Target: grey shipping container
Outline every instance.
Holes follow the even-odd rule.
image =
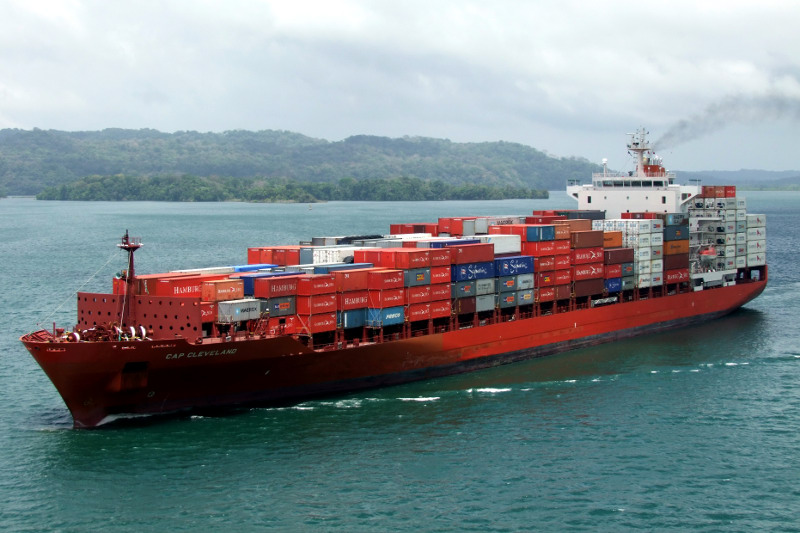
[[[218,322],[223,323],[229,323],[257,319],[260,317],[261,313],[262,300],[253,298],[247,299],[223,301],[218,302]]]

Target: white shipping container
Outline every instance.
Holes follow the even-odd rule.
[[[421,240],[426,240],[432,237],[432,233],[411,233],[407,234],[400,234],[394,235],[390,234],[388,235],[384,235],[384,238],[389,239],[398,239],[402,241]]]
[[[462,235],[466,236],[469,235],[476,235],[476,226],[475,219],[466,219],[462,221]]]
[[[635,261],[639,261],[646,262],[650,261],[652,259],[651,254],[651,250],[649,246],[644,248],[634,249],[634,257]]]
[[[736,235],[736,244],[746,244],[747,240],[747,234],[742,232],[737,232]]]
[[[651,253],[651,260],[659,259],[663,258],[663,246],[652,246],[650,247]]]
[[[479,236],[480,241],[484,243],[494,243],[494,253],[498,255],[501,254],[521,253],[521,235],[516,235],[493,234],[491,235]]]
[[[650,236],[650,245],[651,247],[656,246],[663,246],[664,241],[663,234],[664,233],[652,233]]]
[[[592,230],[595,231],[601,230],[606,231],[612,231],[606,227],[607,224],[610,225],[613,223],[609,220],[592,220]]]
[[[746,209],[737,209],[736,212],[736,220],[739,221],[746,221],[746,216],[747,214]]]
[[[212,267],[192,269],[176,270],[169,272],[178,273],[206,274],[232,274],[235,270],[233,266],[226,266],[222,267]]]
[[[766,226],[766,219],[765,215],[761,214],[748,214],[746,218],[747,224],[747,228],[764,227]]]
[[[736,265],[736,257],[725,257],[724,259],[724,263],[723,270],[733,270],[737,268]]]
[[[747,241],[747,249],[748,255],[757,253],[761,253],[763,254],[766,250],[766,240],[757,240],[753,241]]]
[[[218,321],[222,323],[228,323],[258,319],[261,313],[261,300],[253,298],[246,299],[223,301],[218,302]]]
[[[757,240],[766,239],[766,227],[754,227],[752,228],[748,228],[746,233],[748,241],[753,240]]]
[[[634,262],[634,274],[651,274],[651,261],[640,261],[638,262]]]
[[[488,294],[476,296],[476,311],[480,312],[483,311],[487,311],[495,309],[496,294]]]
[[[737,197],[736,200],[736,208],[739,209],[746,209],[746,198],[742,197]]]
[[[747,255],[747,247],[746,243],[740,243],[742,244],[737,244],[735,245],[736,251],[736,256],[743,256]]]
[[[663,272],[663,260],[661,259],[657,259],[655,260],[651,260],[650,265],[651,273],[654,274]]]
[[[475,280],[475,294],[478,295],[495,294],[495,278],[483,278]]]
[[[718,209],[726,209],[728,204],[728,199],[726,198],[716,198],[715,205]]]
[[[714,198],[705,198],[704,204],[704,208],[707,209],[712,209],[716,207],[716,199]]]
[[[735,245],[736,243],[736,239],[738,234],[728,233],[730,234],[725,234],[725,245]]]
[[[658,286],[663,285],[663,273],[652,273],[651,276],[651,286]]]
[[[735,234],[737,232],[737,228],[736,221],[728,221],[724,222],[724,233],[731,233]]]
[[[737,255],[736,246],[734,245],[724,246],[724,257],[729,258],[734,257]]]
[[[760,266],[764,266],[766,263],[766,258],[764,253],[755,253],[747,255],[747,266],[749,267]]]
[[[474,220],[474,228],[475,234],[488,234],[489,219],[485,217],[481,217]]]
[[[660,232],[663,233],[664,227],[664,221],[660,219],[652,219],[651,222],[651,233],[656,233]]]
[[[646,288],[652,286],[652,276],[649,274],[642,275],[636,275],[636,285],[640,288]]]
[[[745,255],[737,255],[735,259],[736,264],[736,268],[745,268],[747,265],[747,256]]]

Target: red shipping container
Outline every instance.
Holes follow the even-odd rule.
[[[556,291],[555,287],[543,287],[536,290],[536,295],[537,301],[542,302],[546,302],[555,300]]]
[[[277,336],[281,335],[290,335],[297,332],[297,326],[299,322],[299,318],[295,315],[292,315],[284,317],[271,317],[268,321],[267,334]]]
[[[413,224],[403,223],[397,224],[390,224],[390,234],[394,235],[407,234],[415,233]]]
[[[355,309],[365,308],[369,306],[368,290],[360,290],[358,291],[353,291],[338,293],[337,304],[338,310],[345,311]]]
[[[555,253],[557,241],[542,241],[538,242],[521,242],[521,248],[522,254],[536,257],[553,256]]]
[[[312,275],[304,275],[298,278],[297,291],[297,295],[306,296],[331,293],[335,292],[335,283],[332,275],[328,274],[316,274]]]
[[[443,266],[431,267],[430,280],[430,284],[445,283],[449,283],[451,280],[451,266],[448,264],[447,266]]]
[[[725,186],[715,186],[715,195],[714,193],[715,198],[725,198]]]
[[[437,300],[450,299],[451,295],[451,286],[449,282],[447,283],[431,284],[431,301]]]
[[[386,266],[382,264],[382,251],[385,249],[379,248],[365,248],[354,250],[353,254],[355,263],[369,263],[378,266]]]
[[[266,299],[276,297],[291,296],[297,293],[298,280],[301,276],[281,276],[277,277],[254,278],[254,297]]]
[[[563,255],[571,253],[571,241],[567,239],[563,239],[561,240],[555,240],[554,242],[555,244],[554,255]]]
[[[401,288],[394,289],[372,290],[368,290],[368,306],[366,307],[377,309],[399,306],[405,304],[405,289]]]
[[[334,311],[335,312],[337,308],[337,297],[336,293],[327,293],[305,296],[297,296],[296,301],[296,308],[298,315],[310,315]]]
[[[242,299],[244,296],[244,282],[240,279],[220,279],[218,280],[203,281],[201,288],[201,300],[209,302]]]
[[[430,317],[434,319],[437,318],[443,318],[451,316],[452,310],[450,299],[434,301],[430,303]]]
[[[725,197],[728,198],[735,198],[736,196],[736,186],[725,186]]]
[[[555,296],[556,300],[560,300],[569,299],[571,296],[571,285],[560,285],[555,287]]]
[[[410,248],[389,248],[387,249],[382,249],[382,256],[383,266],[401,269],[407,269],[424,268],[430,266],[430,252],[428,249]],[[393,256],[393,259],[387,258],[387,255]]]
[[[404,273],[400,270],[370,270],[368,274],[368,289],[385,289],[400,288],[404,287]]]
[[[440,217],[437,224],[438,232],[441,233],[450,233],[450,228],[451,226],[449,217]]]
[[[338,292],[342,292],[364,290],[368,288],[368,279],[369,273],[373,269],[351,269],[345,270],[335,271],[331,273],[334,279],[335,289]]]
[[[555,285],[555,271],[546,271],[544,272],[539,272],[535,274],[535,286],[538,287],[547,286],[551,286]]]
[[[585,231],[572,231],[570,236],[571,242],[571,246],[574,248],[578,248],[603,247],[604,239],[604,232],[601,230],[587,230]]]
[[[195,275],[175,277],[171,277],[158,280],[155,286],[155,294],[160,296],[199,298],[202,296],[202,284],[204,281],[221,280],[227,279],[228,275],[224,274],[215,274],[211,275]],[[154,294],[150,292],[147,294]]]
[[[494,261],[494,243],[479,243],[477,244],[470,244],[450,246],[451,254],[451,264],[461,264],[481,262]]]
[[[706,198],[714,198],[716,190],[714,186],[702,186],[702,192],[700,196]]]
[[[215,322],[217,317],[217,302],[201,302],[200,306],[201,316],[201,322],[206,323],[211,322]]]
[[[431,285],[422,285],[420,286],[410,287],[406,289],[405,296],[406,304],[409,305],[418,303],[429,302],[431,299]]]
[[[690,281],[689,268],[684,269],[666,270],[664,273],[664,283],[669,284],[685,282]]]
[[[541,257],[534,257],[534,271],[537,272],[555,270],[555,256],[543,256]]]
[[[564,254],[560,255],[555,255],[555,269],[557,270],[570,268],[572,265],[571,258],[571,254]]]
[[[334,312],[311,315],[298,315],[297,320],[298,320],[297,331],[300,333],[311,334],[335,330],[337,325],[336,312]]]
[[[573,265],[601,262],[604,260],[604,251],[601,245],[600,247],[582,248],[577,248],[571,251],[571,261]]]
[[[622,277],[622,271],[621,264],[614,264],[612,265],[605,265],[605,269],[604,276],[605,279],[616,278]]]
[[[428,320],[430,317],[430,302],[420,303],[412,304],[407,307],[406,314],[407,319],[411,322],[415,321],[424,320]]]
[[[431,267],[442,266],[449,266],[451,263],[451,248],[430,248],[430,263]]]
[[[553,272],[554,276],[554,285],[562,285],[570,283],[572,280],[572,269],[564,269],[562,270],[557,270]]]
[[[598,278],[603,279],[604,271],[604,267],[603,263],[594,263],[579,265],[573,267],[573,278],[576,282],[589,279],[596,279]]]

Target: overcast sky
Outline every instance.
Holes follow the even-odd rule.
[[[681,170],[800,169],[800,2],[794,0],[548,1],[485,0],[215,1],[0,0],[0,128],[87,130],[110,128],[152,128],[163,131],[287,130],[333,141],[359,134],[440,137],[459,142],[504,140],[523,143],[557,156],[580,156],[598,162],[606,156],[612,168],[629,169],[624,135],[643,125],[650,131],[668,168]]]

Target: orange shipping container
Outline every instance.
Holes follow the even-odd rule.
[[[589,219],[569,219],[567,220],[555,222],[556,225],[564,225],[569,227],[570,231],[588,231],[592,230],[592,221]]]
[[[555,240],[569,240],[571,235],[571,230],[568,225],[564,225],[558,222],[554,225],[555,231]]]
[[[622,231],[604,231],[603,248],[622,248]]]
[[[240,279],[223,279],[219,280],[203,281],[201,289],[201,300],[209,302],[240,299],[244,298],[244,282]]]
[[[688,254],[689,250],[689,240],[678,240],[674,241],[664,241],[663,251],[665,256],[667,255]]]

